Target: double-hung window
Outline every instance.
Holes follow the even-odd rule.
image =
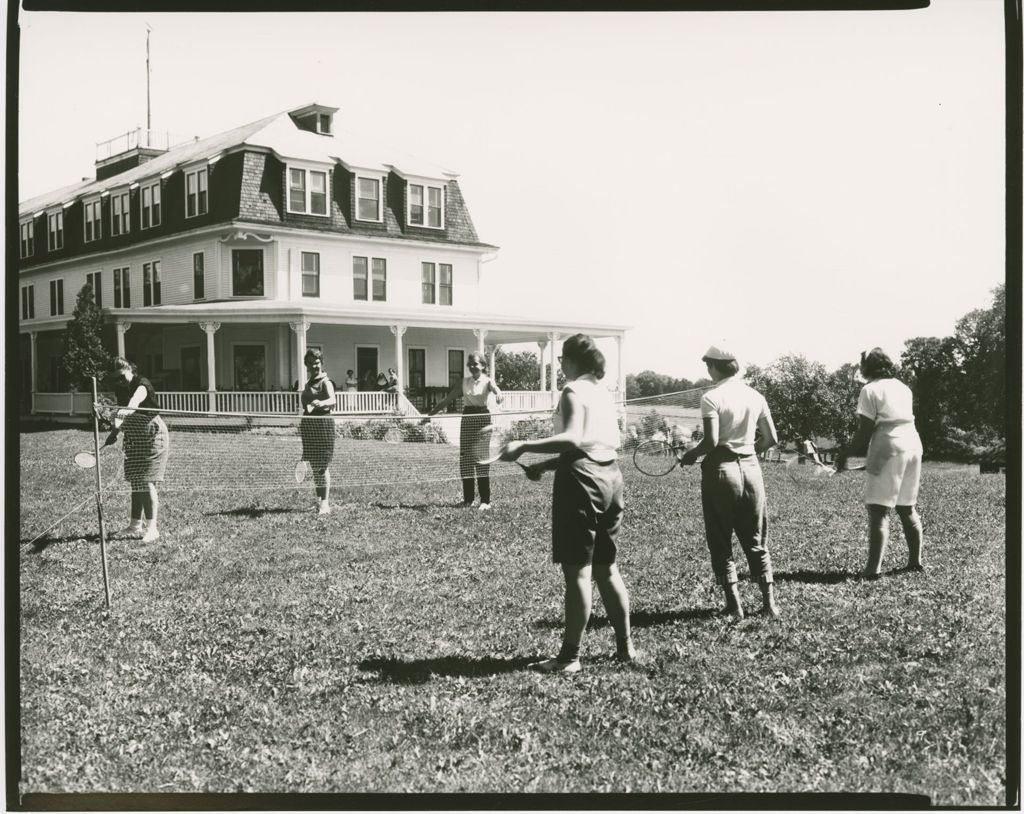
[[[142,187],[140,193],[140,208],[141,214],[140,223],[142,230],[160,225],[161,219],[161,187],[159,179]]]
[[[451,264],[442,264],[439,267],[438,294],[438,301],[440,305],[446,305],[451,306],[453,303],[453,277]]]
[[[198,252],[193,254],[193,299],[198,300],[205,298],[205,257],[204,252]]]
[[[63,248],[63,209],[48,214],[47,218],[48,224],[48,250],[52,252]]]
[[[86,282],[91,287],[94,301],[97,307],[102,307],[102,281],[100,272],[86,273]]]
[[[84,243],[92,242],[100,239],[102,235],[101,200],[97,199],[83,203],[84,219]]]
[[[436,304],[436,266],[434,263],[422,262],[422,302],[425,304]]]
[[[239,297],[264,297],[263,249],[234,249],[232,253],[232,296]]]
[[[161,264],[158,260],[143,264],[143,306],[156,306],[161,304],[161,279],[160,268]]]
[[[353,257],[353,299],[360,300],[387,301],[387,264],[385,258]]]
[[[49,286],[50,300],[50,312],[51,316],[60,316],[64,314],[63,283],[62,279],[50,280]]]
[[[319,253],[309,252],[301,252],[301,259],[302,297],[320,297],[320,257]]]
[[[186,202],[186,209],[185,214],[186,218],[194,217],[208,213],[208,169],[204,167],[185,172]]]
[[[287,201],[288,212],[295,213],[328,216],[328,176],[327,172],[299,167],[289,166],[287,173],[288,180]]]
[[[383,218],[382,201],[382,185],[381,178],[356,175],[356,220],[382,222]]]
[[[34,220],[29,220],[21,223],[20,228],[20,257],[25,258],[34,255]]]
[[[131,308],[130,285],[130,267],[113,268],[113,308]]]
[[[421,263],[422,270],[422,303],[428,304],[453,305],[453,278],[452,265],[443,263],[437,264],[425,262]]]
[[[412,225],[424,226],[432,228],[443,228],[443,188],[439,186],[434,186],[410,183],[408,187],[409,195],[408,223]]]
[[[26,285],[21,288],[21,317],[23,320],[34,319],[34,285]]]
[[[115,236],[129,233],[130,229],[130,210],[129,205],[130,195],[128,191],[124,190],[113,194],[110,199],[111,213],[111,234]]]

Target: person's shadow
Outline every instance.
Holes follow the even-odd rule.
[[[860,576],[857,572],[841,571],[819,571],[807,569],[799,569],[801,570],[774,572],[774,581],[781,582],[791,581],[812,584],[837,584],[852,580],[859,580]]]
[[[360,670],[379,673],[382,679],[401,684],[420,684],[428,682],[435,676],[482,677],[520,671],[524,670],[528,665],[546,658],[545,654],[506,658],[487,657],[475,658],[460,656],[443,656],[424,659],[404,660],[397,658],[374,657],[362,660],[358,665]]]
[[[632,610],[630,614],[630,624],[632,628],[647,628],[673,624],[679,622],[708,619],[716,617],[719,613],[717,609],[703,607],[664,611]],[[564,620],[560,618],[540,619],[534,623],[534,627],[541,629],[561,629],[564,625]],[[607,628],[611,626],[610,620],[606,617],[593,614],[588,622],[587,630]]]

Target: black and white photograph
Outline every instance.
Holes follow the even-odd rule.
[[[212,10],[13,10],[9,16],[8,177],[8,212],[7,406],[7,808],[13,810],[743,808],[870,809],[1020,807],[1020,0],[917,0],[902,3],[680,5],[676,10]]]

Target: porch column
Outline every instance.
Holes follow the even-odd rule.
[[[556,332],[550,332],[548,337],[550,348],[550,390],[552,394],[551,403],[553,409],[557,403],[557,388],[556,347],[561,335]]]
[[[30,364],[31,362],[30,372],[31,405],[30,410],[31,414],[35,414],[35,395],[37,391],[37,331],[29,331],[30,343]]]
[[[296,336],[297,376],[300,386],[303,384],[303,379],[304,359],[306,352],[306,334],[312,323],[304,320],[296,322],[290,322],[289,326]]]
[[[617,353],[617,374],[618,400],[623,404],[626,400],[626,390],[623,357],[624,335],[615,336]]]
[[[477,339],[477,352],[484,356],[485,353],[485,342],[487,331],[485,328],[476,328],[472,330],[474,335]]]
[[[220,323],[212,322],[200,322],[199,326],[206,334],[207,365],[208,387],[208,408],[211,413],[216,411],[216,380],[215,347],[214,335],[220,327]]]
[[[126,358],[125,349],[125,334],[132,326],[132,322],[122,321],[117,321],[116,326],[117,350],[118,357]]]
[[[495,344],[487,347],[487,354],[488,374],[492,379],[496,377],[495,360],[497,351],[500,346]]]
[[[548,344],[546,340],[539,340],[537,343],[539,347],[539,371],[540,389],[542,393],[547,390],[546,381],[546,371],[545,352]]]
[[[399,384],[399,392],[403,392],[403,385],[405,381],[404,370],[404,359],[403,342],[402,338],[407,329],[407,325],[390,325],[390,331],[395,337],[396,371]]]

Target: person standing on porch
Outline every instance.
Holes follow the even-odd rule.
[[[156,484],[164,480],[169,448],[169,432],[159,413],[160,404],[153,386],[149,380],[138,375],[135,366],[124,357],[116,357],[113,363],[114,387],[117,403],[121,408],[115,414],[112,428],[104,446],[114,444],[120,432],[124,431],[124,474],[131,487],[131,522],[117,537],[141,538],[143,542],[155,542],[159,537],[157,519],[159,504]]]
[[[302,460],[308,461],[313,472],[319,515],[326,515],[330,513],[329,497],[330,485],[330,475],[329,466],[333,457],[335,445],[334,423],[331,413],[335,403],[335,394],[332,382],[324,370],[322,352],[316,349],[309,349],[303,360],[310,375],[299,397],[303,412],[299,428],[302,445]]]
[[[496,403],[501,404],[504,396],[493,380],[482,372],[486,365],[483,355],[475,351],[468,354],[467,365],[469,375],[451,389],[447,396],[428,413],[428,417],[434,415],[461,396],[463,400],[463,416],[460,429],[460,474],[463,486],[463,506],[471,507],[474,500],[474,479],[479,489],[480,501],[479,509],[484,512],[491,508],[489,466],[479,464],[476,459],[477,444],[482,430],[491,424],[488,400],[490,394],[494,395]]]
[[[356,378],[353,370],[350,369],[346,371],[345,388],[346,392],[358,392],[358,379]]]

